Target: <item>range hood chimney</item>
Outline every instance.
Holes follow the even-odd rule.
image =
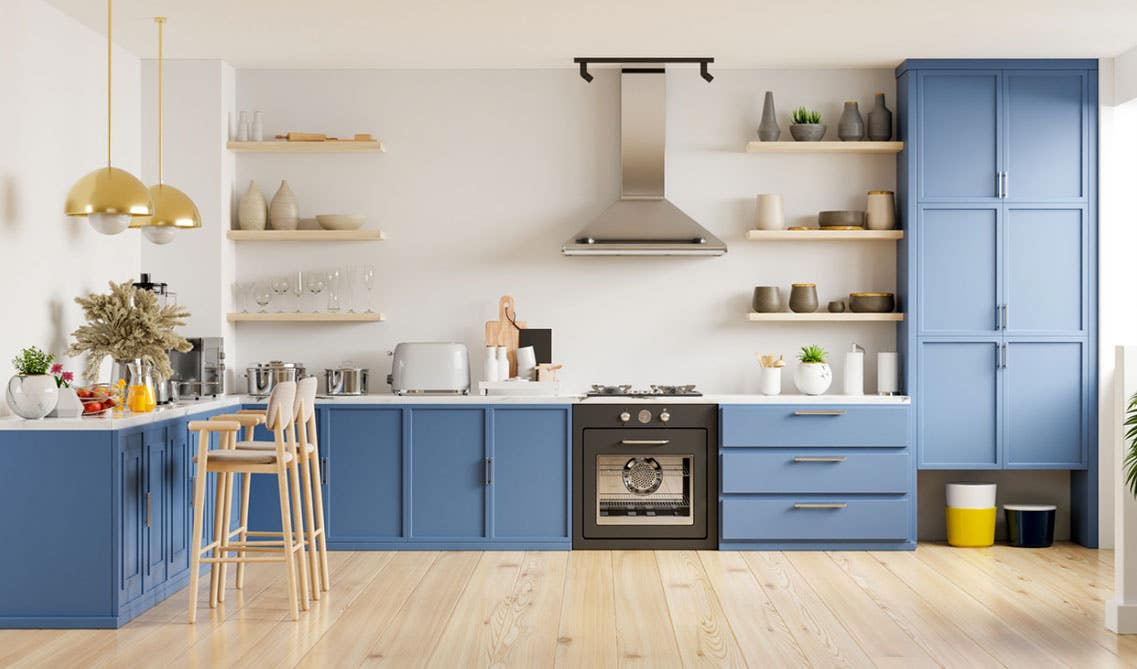
[[[726,244],[665,198],[666,73],[663,68],[625,68],[621,72],[621,166],[622,178],[621,197],[589,225],[564,243],[562,250],[563,255],[684,255],[721,256],[727,251]],[[611,59],[577,59],[581,64],[581,76],[591,80],[585,68],[588,62],[636,62]],[[642,62],[673,62],[679,59],[638,59]],[[706,79],[710,76],[705,70],[708,59],[700,59]]]

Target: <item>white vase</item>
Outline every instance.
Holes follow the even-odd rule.
[[[807,395],[820,395],[825,393],[830,387],[832,380],[832,373],[828,363],[800,363],[795,371],[795,384],[800,393]]]
[[[83,410],[83,405],[76,392],[72,387],[58,387],[58,400],[55,408],[49,415],[49,417],[60,418],[76,418],[82,416]]]
[[[249,141],[250,131],[250,124],[247,111],[239,111],[237,135],[237,140],[242,142]]]
[[[251,141],[255,141],[259,142],[264,140],[263,123],[263,112],[259,111],[254,111],[251,129]]]
[[[48,415],[55,407],[58,399],[58,389],[54,376],[45,374],[41,375],[14,375],[8,383],[6,397],[8,405],[14,413],[23,418],[33,420],[41,419]]]
[[[782,376],[782,367],[769,367],[762,369],[760,381],[760,390],[761,394],[769,396],[781,394]]]
[[[238,225],[243,230],[264,230],[266,223],[266,200],[257,187],[255,181],[251,181],[248,189],[241,197],[238,204]]]
[[[272,200],[269,210],[269,223],[271,228],[277,230],[296,230],[299,221],[297,201],[286,180],[282,180],[281,185]]]

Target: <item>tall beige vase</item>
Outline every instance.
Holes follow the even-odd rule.
[[[298,226],[299,221],[297,201],[286,180],[282,180],[281,185],[272,200],[269,210],[269,223],[272,229],[279,230],[295,230]]]
[[[250,181],[249,187],[239,200],[237,213],[239,227],[243,230],[264,230],[266,225],[266,200],[257,187],[255,181]]]

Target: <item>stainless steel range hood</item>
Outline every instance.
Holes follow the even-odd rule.
[[[690,255],[719,256],[727,252],[726,244],[665,198],[666,75],[662,68],[624,68],[621,73],[621,163],[622,179],[621,198],[607,209],[594,221],[566,242],[562,248],[563,255]]]

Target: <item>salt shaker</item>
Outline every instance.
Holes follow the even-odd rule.
[[[499,380],[508,380],[511,378],[510,371],[510,365],[508,357],[508,350],[506,346],[498,346],[496,351]]]

